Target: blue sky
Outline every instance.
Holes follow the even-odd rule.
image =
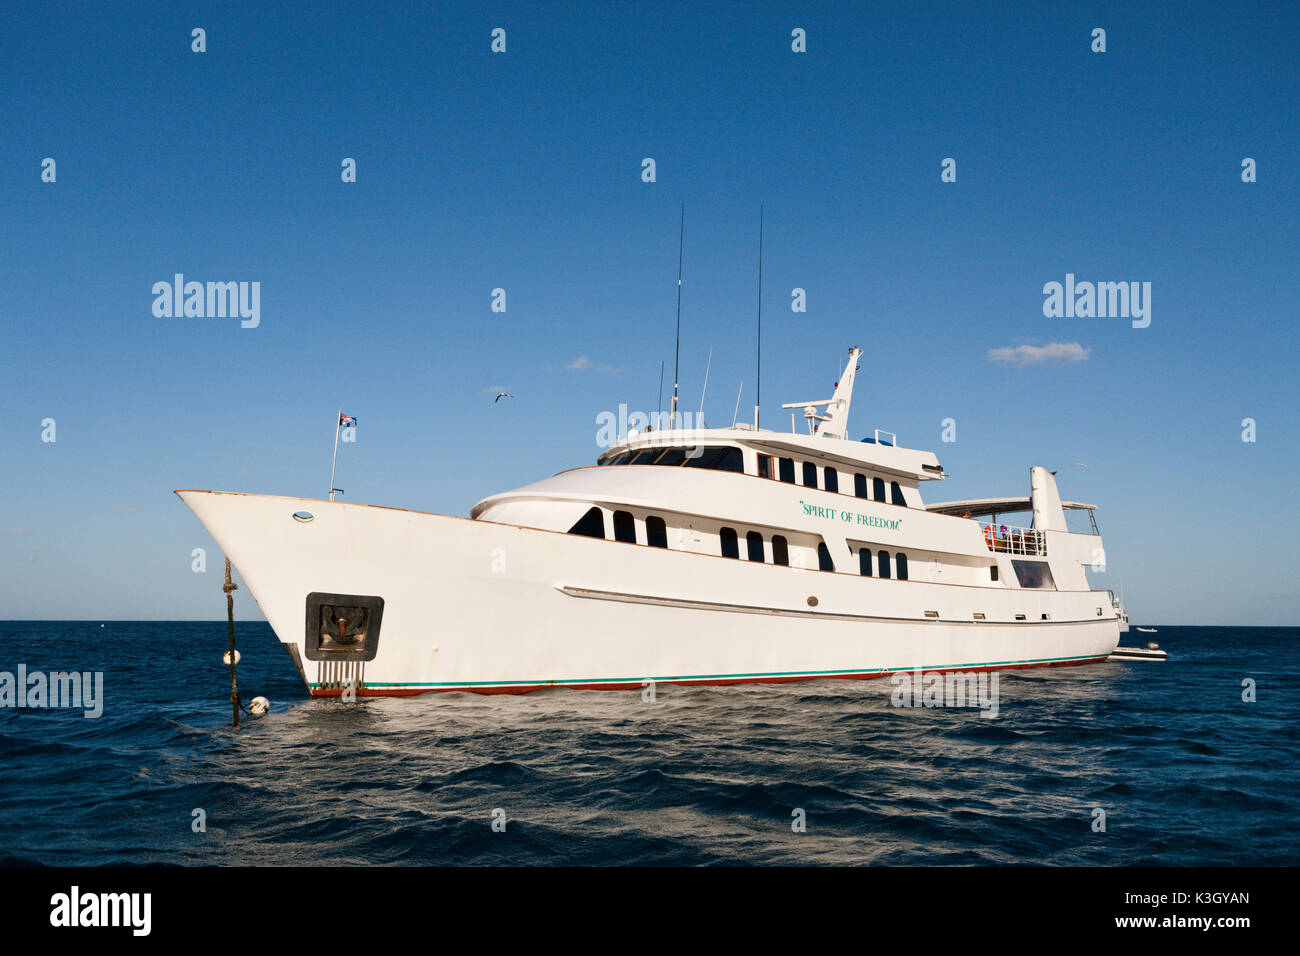
[[[337,407],[359,416],[358,443],[340,450],[338,483],[352,500],[464,515],[477,499],[594,459],[597,413],[655,406],[662,360],[671,386],[679,202],[687,203],[681,357],[683,407],[698,407],[707,353],[713,350],[705,419],[729,423],[739,383],[753,406],[757,207],[765,204],[763,422],[778,427],[781,402],[825,397],[850,344],[866,349],[849,427],[897,431],[901,444],[935,450],[952,478],[926,488],[930,500],[1028,493],[1029,466],[1056,468],[1063,497],[1097,503],[1111,568],[1093,582],[1123,591],[1135,622],[1296,625],[1297,301],[1300,4],[672,4],[196,4],[10,8],[0,46],[4,414],[0,420],[0,618],[215,618],[223,615],[219,552],[171,489],[191,487],[324,496]],[[155,318],[151,287],[179,272],[191,280],[260,282],[260,326],[244,330],[237,318]],[[1151,282],[1151,322],[1043,316],[1043,284],[1078,280]],[[990,349],[1078,342],[1086,360],[1018,366],[989,360]],[[208,574],[191,573],[192,548],[208,548]],[[191,53],[191,28],[206,29],[207,52]],[[340,182],[342,158],[357,160],[357,182]],[[940,443],[941,421],[957,420],[957,442]],[[506,53],[490,52],[492,28],[506,29]],[[957,182],[939,181],[945,157],[957,160]],[[1257,182],[1241,182],[1242,158],[1257,161]],[[791,312],[793,288],[806,289],[807,313]],[[506,313],[490,311],[492,289],[506,289]],[[1106,29],[1106,53],[1091,52],[1093,28]],[[807,53],[791,51],[793,28],[806,30]],[[41,182],[43,158],[56,159],[56,182]],[[656,182],[642,182],[642,158],[655,158]],[[1257,421],[1257,441],[1240,440],[1245,417]],[[41,441],[45,418],[56,420],[56,442]],[[242,590],[240,616],[259,616]]]

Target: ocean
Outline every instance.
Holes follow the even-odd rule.
[[[268,696],[272,711],[231,730],[225,622],[76,622],[0,622],[0,672],[103,671],[102,717],[87,720],[81,710],[0,708],[0,864],[248,864],[697,865],[808,864],[1297,865],[1300,857],[1295,821],[1300,815],[1300,628],[1158,627],[1158,634],[1125,634],[1124,645],[1159,640],[1170,660],[1001,672],[997,717],[968,708],[896,708],[890,679],[717,687],[659,686],[652,702],[638,692],[549,690],[521,696],[433,694],[407,699],[312,700],[265,623],[236,624],[241,697]]]

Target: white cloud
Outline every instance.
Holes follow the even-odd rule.
[[[25,528],[12,528],[3,533],[7,536],[28,536],[32,534],[31,529]]]
[[[1019,368],[1035,365],[1048,364],[1064,364],[1088,360],[1092,348],[1086,348],[1075,342],[1070,343],[1050,343],[1041,346],[1023,345],[990,349],[988,355],[989,361],[1006,364],[1013,364]]]
[[[591,368],[591,361],[585,354],[577,357],[567,364],[566,367],[569,370],[585,370]]]

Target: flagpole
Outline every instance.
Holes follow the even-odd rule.
[[[337,451],[339,430],[342,416],[340,407],[336,416],[336,426],[334,444],[333,459],[331,469],[331,474],[329,496],[329,501],[334,501],[335,491],[334,485],[335,475],[335,468],[337,460]]]

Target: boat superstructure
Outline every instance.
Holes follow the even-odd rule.
[[[625,688],[652,682],[721,683],[876,677],[904,670],[970,670],[1074,664],[1105,660],[1119,641],[1119,614],[1109,592],[1090,589],[1084,569],[1105,563],[1100,534],[1069,531],[1064,510],[1094,506],[1061,501],[1052,472],[1031,467],[1028,497],[925,505],[921,488],[946,476],[933,453],[904,448],[886,431],[856,442],[848,438],[847,424],[857,358],[854,348],[831,399],[785,406],[803,412],[807,433],[771,431],[742,423],[722,428],[662,428],[619,435],[595,462],[477,502],[468,519],[345,502],[199,491],[178,492],[234,562],[313,694],[406,694],[435,691],[521,692],[549,686]],[[1033,514],[1028,526],[1010,527],[976,517],[1017,510]]]

